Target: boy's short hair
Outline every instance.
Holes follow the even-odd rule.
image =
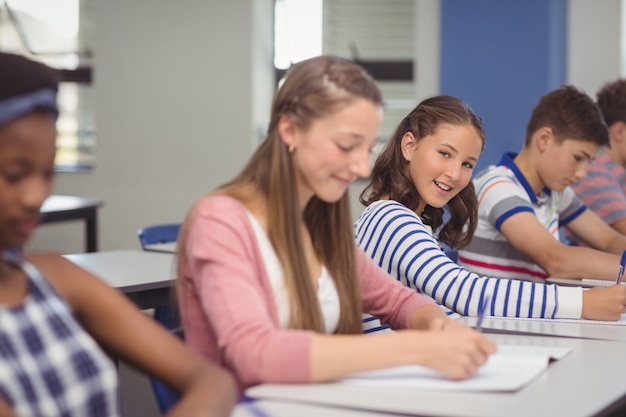
[[[557,141],[561,142],[567,139],[592,142],[600,146],[605,146],[609,144],[608,129],[599,108],[587,94],[570,85],[565,85],[542,96],[538,103],[534,108],[526,130],[525,146],[529,146],[532,135],[542,127],[551,127]]]
[[[597,104],[602,113],[606,123],[609,127],[616,122],[620,121],[626,123],[626,79],[619,79],[613,82],[605,84],[597,93]]]

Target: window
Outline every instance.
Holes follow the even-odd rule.
[[[62,81],[59,90],[58,101],[60,112],[58,123],[57,154],[55,162],[57,170],[70,171],[89,169],[94,165],[95,130],[94,119],[95,114],[93,92],[91,81],[91,48],[93,37],[93,9],[95,0],[7,0],[0,8],[0,49],[7,52],[23,54],[60,70]]]
[[[385,115],[381,133],[381,140],[371,156],[373,162],[400,121],[417,104],[415,84],[413,78],[413,57],[415,53],[414,17],[415,9],[414,0],[275,0],[275,67],[279,76],[292,64],[304,59],[321,54],[331,54],[351,59],[364,67],[377,81],[383,95],[385,106]]]
[[[275,53],[274,64],[277,69],[287,70],[292,64],[308,58],[321,55],[322,51],[322,0],[276,0],[275,5]]]

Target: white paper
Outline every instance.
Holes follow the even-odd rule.
[[[416,365],[404,366],[362,373],[337,381],[337,384],[342,384],[373,387],[446,391],[516,391],[532,381],[546,369],[551,359],[558,360],[567,355],[572,349],[545,347],[499,345],[497,353],[491,355],[487,363],[472,377],[462,381],[448,379],[431,369]]]

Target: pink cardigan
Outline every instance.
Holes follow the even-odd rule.
[[[277,308],[257,240],[243,205],[233,198],[217,195],[209,195],[198,201],[191,211],[185,254],[179,258],[177,287],[186,341],[195,350],[212,361],[220,364],[233,372],[242,390],[257,383],[299,383],[311,381],[310,354],[313,332],[281,329],[278,324]],[[431,300],[405,287],[377,267],[364,252],[355,247],[357,266],[364,312],[375,315],[393,328],[406,328],[409,314],[419,306],[432,304]]]

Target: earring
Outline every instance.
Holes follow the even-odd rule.
[[[294,144],[290,144],[288,148],[289,153],[294,153],[295,149],[295,145]]]

